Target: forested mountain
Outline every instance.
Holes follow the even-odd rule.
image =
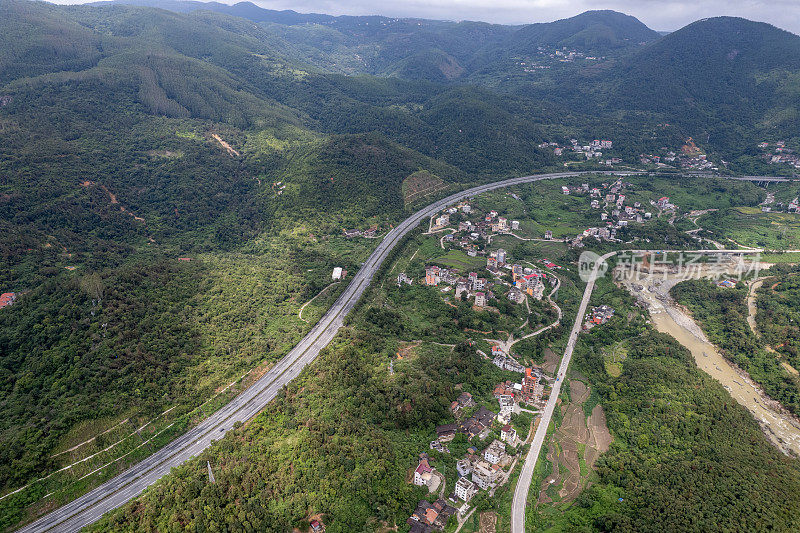
[[[752,144],[752,134],[783,135],[798,128],[800,118],[797,107],[800,69],[800,37],[767,24],[729,17],[719,17],[699,21],[672,33],[624,60],[611,74],[608,83],[613,86],[607,105],[612,108],[657,113],[707,133],[707,137],[721,144],[730,143],[741,150],[743,141]]]
[[[574,17],[553,22],[533,24],[524,26],[510,36],[506,44],[509,49],[518,52],[530,52],[539,47],[579,49],[586,52],[599,53],[608,52],[615,49],[633,47],[659,39],[659,34],[645,25],[634,17],[610,10],[588,11]]]

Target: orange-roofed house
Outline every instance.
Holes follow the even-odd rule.
[[[3,308],[13,304],[16,299],[16,293],[10,292],[0,294],[0,308]]]

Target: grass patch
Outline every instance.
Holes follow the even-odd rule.
[[[439,264],[445,267],[457,269],[462,272],[478,271],[484,268],[486,263],[486,259],[482,257],[470,257],[465,252],[458,250],[449,250],[446,254],[433,258],[432,262]]]

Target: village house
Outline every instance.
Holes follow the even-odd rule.
[[[0,309],[11,305],[16,301],[16,293],[12,292],[7,292],[0,295]]]
[[[426,285],[431,286],[436,286],[440,283],[441,279],[441,269],[436,266],[430,266],[426,268],[426,274],[425,281]]]
[[[324,533],[325,529],[325,527],[323,523],[317,520],[310,520],[310,525],[312,533]]]
[[[404,283],[410,285],[414,282],[413,281],[412,278],[408,277],[406,273],[402,272],[398,275],[397,280],[397,285],[401,287]]]
[[[450,506],[442,499],[438,499],[432,504],[425,500],[420,501],[415,510],[405,523],[410,526],[409,533],[430,533],[434,531],[443,531],[450,517],[454,515],[457,511],[454,507]]]
[[[477,405],[473,398],[471,394],[467,392],[462,392],[459,396],[451,405],[450,409],[454,416],[458,417],[463,410]]]
[[[518,304],[524,302],[524,297],[523,292],[516,288],[512,288],[509,292],[507,297],[510,301]]]
[[[492,423],[496,417],[496,414],[482,406],[475,411],[472,416],[462,422],[459,428],[459,432],[465,434],[469,438],[488,433]]]
[[[343,280],[347,273],[347,271],[342,269],[342,267],[335,267],[333,270],[332,275],[332,279],[335,280]]]
[[[466,477],[460,477],[456,484],[455,489],[455,496],[465,502],[469,502],[472,498],[478,491],[477,486]]]
[[[597,325],[605,324],[608,320],[614,316],[615,309],[607,305],[601,305],[601,306],[593,308],[591,312],[586,314],[584,328],[586,331]]]
[[[505,447],[504,443],[496,439],[484,450],[483,455],[484,459],[491,464],[498,464],[502,459],[505,454]]]
[[[477,292],[475,295],[475,306],[478,307],[485,307],[487,303],[486,297],[485,293],[481,292]]]
[[[499,475],[499,469],[493,468],[493,465],[484,460],[479,460],[473,465],[472,480],[480,489],[487,490],[491,489],[495,484]]]
[[[513,220],[511,223],[511,229],[514,230],[518,230],[520,226],[520,222],[516,220]]]
[[[512,381],[506,381],[502,382],[495,386],[493,393],[494,398],[499,399],[504,396],[509,396],[513,399],[515,392]]]
[[[441,443],[449,442],[454,438],[457,432],[458,428],[457,424],[446,424],[435,427],[435,431],[437,436],[437,440]]]
[[[510,425],[505,425],[501,430],[500,436],[503,441],[513,446],[516,442],[516,437],[517,437],[515,429]]]
[[[461,282],[461,281],[457,283],[455,291],[455,295],[456,299],[460,299],[462,295],[466,292],[468,296],[470,294],[469,293],[466,282]]]
[[[447,448],[445,444],[438,440],[434,440],[429,443],[429,448],[433,450],[437,451],[441,453],[449,453],[449,449]]]
[[[504,370],[521,373],[524,372],[524,367],[512,358],[499,355],[493,358],[493,364]]]
[[[419,461],[418,467],[414,470],[413,484],[419,486],[430,486],[433,482],[435,470],[430,466],[427,454],[423,454]]]
[[[547,240],[552,240],[553,236],[553,234],[551,230],[546,230],[544,234],[544,239]]]
[[[499,267],[500,266],[506,265],[507,253],[504,249],[501,248],[496,251],[496,256]]]
[[[538,379],[532,372],[532,368],[525,368],[522,384],[522,389],[521,398],[526,403],[534,403],[536,395],[536,386]]]
[[[473,469],[471,461],[465,458],[457,461],[456,465],[456,469],[460,477],[467,476],[471,473]]]

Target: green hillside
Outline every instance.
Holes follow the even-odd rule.
[[[782,136],[798,127],[797,101],[798,77],[800,70],[800,37],[767,24],[729,17],[719,17],[700,21],[672,33],[627,59],[613,72],[607,81],[613,88],[607,106],[619,109],[632,109],[658,114],[683,125],[696,136],[726,149],[729,153],[742,152],[756,143],[753,135]]]

